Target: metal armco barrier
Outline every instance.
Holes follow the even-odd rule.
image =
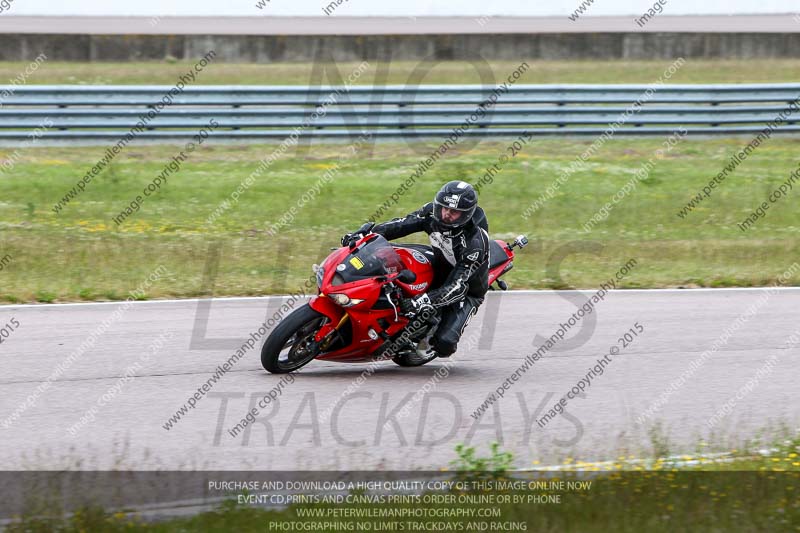
[[[26,139],[35,129],[39,139],[114,139],[122,137],[138,124],[145,124],[136,138],[162,139],[190,137],[213,118],[219,123],[212,136],[243,139],[284,138],[288,136],[341,137],[366,133],[385,137],[446,136],[472,118],[465,135],[516,135],[526,130],[535,135],[600,134],[617,121],[616,134],[666,134],[682,126],[693,133],[710,134],[756,133],[782,113],[786,117],[777,132],[799,132],[800,111],[789,106],[800,97],[800,84],[660,85],[512,85],[498,96],[497,103],[479,110],[496,88],[471,85],[319,87],[283,86],[186,86],[168,105],[159,104],[175,88],[163,86],[0,86],[0,139]],[[152,109],[154,116],[142,121]]]

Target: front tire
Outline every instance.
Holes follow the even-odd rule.
[[[275,374],[289,373],[302,367],[314,359],[319,353],[318,349],[314,344],[314,336],[327,319],[324,315],[311,308],[307,303],[288,315],[271,333],[262,347],[261,356],[262,366],[269,372]]]

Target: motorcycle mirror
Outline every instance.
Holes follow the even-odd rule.
[[[527,245],[528,244],[528,240],[526,236],[524,235],[519,235],[509,247],[511,250],[515,247],[519,247],[521,249]]]
[[[396,279],[401,282],[406,284],[413,283],[416,279],[416,274],[412,271],[408,269],[403,269],[398,275]]]

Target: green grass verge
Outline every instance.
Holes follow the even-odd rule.
[[[168,60],[161,62],[89,63],[47,61],[31,74],[28,84],[156,84],[171,85],[194,64],[190,61]],[[659,78],[672,60],[614,61],[557,61],[527,60],[532,68],[523,76],[522,83],[651,83]],[[526,57],[517,61],[494,61],[481,64],[481,74],[470,62],[452,61],[436,62],[396,61],[389,63],[373,63],[355,83],[360,84],[376,84],[376,73],[381,73],[378,83],[405,84],[415,81],[421,83],[479,83],[493,77],[497,81],[503,81]],[[324,83],[337,84],[358,66],[358,62],[342,62],[335,65],[302,63],[238,64],[214,62],[200,74],[196,83],[218,85],[241,84],[254,85],[307,84],[319,79],[320,72],[328,69]],[[749,59],[711,60],[689,59],[667,83],[795,82],[800,76],[800,61],[793,59]],[[28,66],[29,62],[0,62],[0,81],[16,78]]]
[[[145,187],[178,150],[171,146],[144,146],[127,149],[58,215],[50,209],[104,153],[104,147],[20,148],[14,168],[0,176],[0,258],[7,257],[0,271],[0,302],[120,299],[140,284],[159,264],[171,273],[151,287],[146,298],[189,297],[204,293],[202,280],[212,242],[222,246],[215,287],[216,295],[257,295],[295,291],[341,234],[359,226],[403,183],[434,144],[377,143],[372,154],[367,147],[355,157],[339,161],[344,145],[315,145],[304,157],[288,153],[276,162],[210,227],[205,219],[258,167],[259,160],[276,149],[274,145],[201,146],[157,194],[146,199],[141,209],[117,228],[112,219]],[[761,146],[685,220],[677,212],[748,139],[686,139],[656,163],[648,178],[614,208],[607,219],[585,234],[582,225],[630,179],[634,171],[661,146],[661,139],[612,139],[559,189],[555,197],[526,221],[521,214],[592,140],[538,139],[509,161],[491,183],[480,189],[480,200],[489,217],[491,235],[507,239],[524,232],[536,243],[521,252],[506,281],[514,288],[596,287],[632,257],[639,263],[621,283],[622,287],[760,286],[770,284],[800,256],[800,212],[797,208],[797,187],[750,230],[744,233],[735,226],[797,167],[798,139],[776,138]],[[438,162],[380,218],[398,217],[430,200],[443,182],[456,178],[476,183],[504,151],[508,141],[484,141],[471,149],[459,148]],[[266,232],[336,163],[340,169],[274,238]],[[567,254],[558,273],[546,266],[562,246],[574,241],[596,241],[603,251]],[[0,158],[9,157],[13,149],[4,149]],[[424,234],[407,240],[426,241]],[[786,285],[797,284],[797,273]]]

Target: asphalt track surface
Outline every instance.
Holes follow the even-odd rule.
[[[800,421],[797,387],[800,363],[799,345],[787,346],[787,340],[799,330],[800,289],[786,288],[766,296],[765,289],[612,291],[543,358],[539,359],[477,423],[470,415],[533,351],[534,335],[551,336],[577,309],[567,298],[590,297],[592,292],[517,291],[491,294],[464,334],[464,346],[447,364],[448,375],[432,382],[435,373],[444,374],[444,359],[413,370],[383,362],[358,385],[366,365],[311,362],[289,384],[285,377],[278,400],[259,412],[260,420],[234,438],[227,432],[283,378],[265,373],[260,364],[260,341],[169,431],[163,425],[259,325],[284,300],[280,297],[213,300],[205,333],[197,326],[198,300],[137,302],[124,311],[91,348],[64,368],[32,405],[18,409],[54,371],[121,303],[0,306],[0,324],[14,317],[21,325],[0,346],[4,372],[0,378],[0,469],[319,469],[324,470],[438,468],[449,465],[457,443],[477,445],[482,452],[495,439],[517,456],[517,467],[558,463],[568,457],[597,460],[647,453],[654,424],[659,423],[674,452],[695,452],[699,441],[710,436],[706,421],[733,397],[732,412],[713,427],[712,443],[731,446],[779,423],[795,429]],[[602,375],[593,379],[584,396],[567,402],[567,416],[560,416],[541,427],[534,421],[573,386],[638,322],[645,330],[611,359]],[[637,420],[682,373],[687,379],[650,418]],[[730,335],[710,357],[701,357],[728,328]],[[567,341],[595,316],[595,327],[586,326],[572,347]],[[95,420],[80,424],[80,418],[95,405]],[[132,378],[121,381],[128,368],[139,362]],[[705,360],[686,376],[692,361]],[[743,386],[756,377],[750,391],[741,393]],[[159,337],[164,347],[150,348]],[[407,415],[396,412],[409,404]],[[108,401],[96,407],[105,392]]]

